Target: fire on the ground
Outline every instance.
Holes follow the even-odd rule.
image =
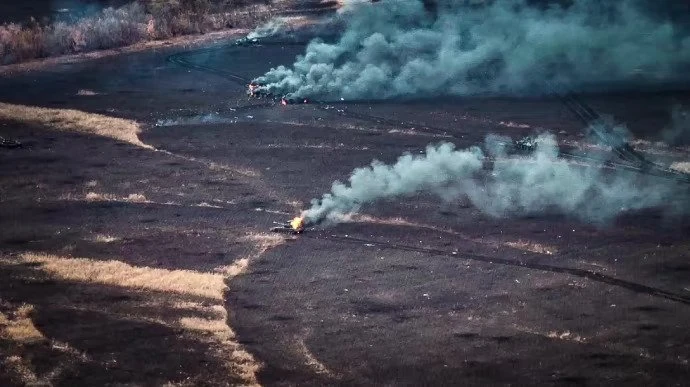
[[[272,228],[271,231],[281,233],[301,234],[306,229],[307,223],[303,217],[298,216],[283,223],[277,223],[280,225]]]
[[[305,226],[305,222],[303,217],[294,217],[290,222],[290,226],[292,227],[293,231],[297,233],[302,233],[300,232],[304,231]]]

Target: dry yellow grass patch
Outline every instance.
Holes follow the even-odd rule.
[[[513,325],[513,326],[517,331],[527,333],[544,337],[552,339],[572,342],[579,343],[586,343],[589,341],[587,338],[569,331],[554,331],[544,332],[521,326]]]
[[[535,253],[548,255],[552,255],[557,252],[557,248],[553,246],[548,246],[540,244],[536,242],[519,240],[517,241],[513,241],[505,242],[504,245],[518,250]]]
[[[121,141],[145,148],[152,149],[152,147],[141,142],[138,136],[141,130],[139,124],[134,121],[70,109],[45,108],[11,104],[0,103],[0,119],[8,120],[44,126],[53,130],[96,135]]]
[[[296,349],[305,360],[307,366],[309,366],[312,370],[318,374],[325,375],[331,377],[340,377],[334,373],[324,364],[320,361],[314,355],[307,346],[304,338],[296,337],[294,341],[297,347]]]
[[[98,93],[91,90],[85,89],[80,89],[77,93],[78,96],[94,96],[98,95]]]
[[[183,327],[190,330],[201,332],[210,333],[224,340],[230,340],[234,336],[223,319],[217,318],[184,317],[179,320],[179,324]]]
[[[126,263],[114,260],[106,261],[99,261],[82,258],[69,258],[43,254],[25,254],[21,256],[21,260],[28,263],[40,264],[40,268],[52,276],[66,280],[117,286],[142,290],[151,290],[197,296],[223,301],[222,295],[225,288],[224,279],[222,275],[185,270],[171,270],[132,266]]]
[[[230,265],[219,267],[215,270],[226,275],[227,275],[231,278],[244,273],[248,267],[251,260],[260,256],[269,250],[285,243],[285,238],[277,234],[259,233],[251,233],[244,237],[244,241],[250,242],[252,245],[252,251],[245,257],[236,260]]]
[[[12,311],[8,311],[5,313],[0,312],[0,341],[2,339],[4,348],[0,347],[0,353],[4,355],[0,357],[0,369],[5,368],[8,375],[19,381],[23,382],[27,385],[46,385],[44,380],[41,380],[32,369],[30,362],[21,356],[22,352],[22,348],[26,345],[40,342],[46,340],[42,333],[36,328],[30,316],[33,309],[32,305],[24,304]],[[6,351],[4,354],[2,350]]]
[[[197,204],[191,205],[195,207],[212,208],[220,209],[225,208],[217,205],[213,205],[206,202],[202,202]]]
[[[24,359],[18,355],[13,355],[7,357],[2,363],[7,369],[9,373],[15,375],[17,379],[25,383],[26,386],[33,386],[50,385],[38,377]]]
[[[118,199],[115,195],[99,193],[91,192],[90,192],[85,195],[85,200],[88,201],[114,201]],[[71,197],[67,197],[67,196],[63,198],[66,199],[71,199]]]
[[[285,239],[278,234],[258,233],[251,233],[244,238],[245,242],[246,241],[252,242],[255,246],[255,250],[253,255],[260,256],[268,250],[276,247],[284,243]]]
[[[231,167],[227,165],[219,163],[213,162],[209,162],[192,158],[191,161],[199,161],[206,165],[211,170],[218,171],[222,171],[233,172],[246,177],[259,177],[262,175],[256,171],[249,168],[237,167]]]
[[[84,199],[89,202],[108,201],[126,202],[135,203],[145,203],[149,202],[145,196],[146,195],[135,193],[136,194],[131,194],[126,197],[119,197],[113,194],[101,193],[89,192],[85,195]],[[71,199],[71,197],[65,197],[65,199]]]
[[[256,374],[262,366],[235,341],[235,334],[227,324],[227,312],[224,306],[225,275],[220,273],[206,273],[188,270],[172,270],[144,267],[136,267],[120,261],[101,261],[82,258],[74,258],[43,254],[22,254],[17,260],[21,263],[38,264],[37,268],[53,278],[90,284],[100,284],[121,287],[139,292],[154,291],[170,295],[163,296],[152,294],[147,307],[142,310],[140,305],[133,305],[144,314],[139,313],[122,316],[128,319],[151,321],[173,327],[181,328],[186,332],[199,340],[221,348],[217,353],[218,358],[224,359],[226,369],[218,372],[228,372],[242,380],[242,385],[258,385]],[[15,338],[24,337],[33,337],[28,324],[24,324],[21,331],[17,330],[12,333]],[[148,310],[160,310],[159,315],[153,316],[143,312]],[[110,312],[118,313],[122,305],[113,305]],[[188,299],[184,296],[203,296],[203,300]],[[16,372],[23,373],[20,362],[15,364]],[[189,316],[189,310],[195,311],[199,316]],[[28,373],[22,380],[33,380]],[[8,319],[0,319],[0,326]],[[84,305],[89,308],[98,306]]]
[[[28,264],[35,272],[31,277],[37,276],[70,282],[64,293],[54,294],[45,300],[46,304],[88,311],[95,310],[117,318],[133,321],[145,321],[180,330],[181,335],[207,345],[207,354],[220,361],[221,366],[216,373],[221,381],[225,374],[243,385],[258,385],[257,375],[262,365],[237,342],[236,335],[227,323],[228,317],[225,302],[226,280],[245,271],[250,261],[286,240],[280,236],[266,233],[251,233],[240,239],[250,247],[247,255],[224,270],[212,273],[189,270],[175,270],[135,266],[116,260],[104,261],[44,254],[28,253],[11,257],[0,256],[0,271],[5,264],[9,268]],[[59,371],[71,367],[63,360],[56,359],[57,365],[49,374],[38,373],[31,364],[32,354],[31,349],[24,350],[21,343],[28,343],[37,340],[48,340],[35,328],[31,319],[32,310],[30,306],[23,306],[6,315],[0,314],[0,335],[11,340],[16,350],[0,363],[16,377],[30,385],[59,380]],[[102,291],[108,293],[115,287],[137,296],[113,302],[101,303],[98,297],[83,297],[81,293],[90,294],[96,291],[93,285],[106,285]],[[96,240],[111,241],[108,235],[96,235]],[[83,356],[77,353],[69,356],[78,362]],[[99,329],[91,324],[92,329]]]
[[[115,242],[120,240],[120,238],[109,235],[99,234],[98,234],[93,237],[92,241],[99,243],[110,243]]]
[[[346,214],[341,217],[339,221],[358,223],[370,223],[394,226],[414,227],[432,230],[460,236],[460,233],[450,230],[437,227],[437,226],[414,222],[401,217],[385,218],[377,217],[365,214]]]
[[[146,197],[142,194],[129,194],[125,199],[125,201],[129,202],[140,203],[146,202],[148,201]]]
[[[569,331],[559,332],[555,331],[551,331],[546,334],[546,337],[554,339],[556,339],[568,341],[581,342],[585,342],[586,340],[579,335],[573,334]]]
[[[221,266],[215,269],[217,272],[222,273],[230,277],[234,277],[241,274],[245,272],[249,265],[249,258],[245,257],[234,261],[231,265]]]
[[[43,340],[44,336],[35,327],[30,317],[30,314],[33,310],[33,306],[25,304],[25,305],[20,306],[10,317],[0,312],[0,337],[19,343],[29,343]]]
[[[241,167],[235,167],[207,160],[175,153],[162,149],[156,149],[156,151],[166,155],[186,161],[202,165],[213,171],[219,171],[233,173],[245,177],[252,177],[250,178],[262,177],[260,172],[249,168]]]

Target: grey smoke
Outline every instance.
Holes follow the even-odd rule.
[[[272,36],[277,36],[284,35],[290,33],[291,29],[287,18],[281,17],[277,17],[259,26],[247,35],[247,39],[259,39]]]
[[[355,169],[346,183],[335,181],[330,192],[312,201],[312,206],[302,214],[311,222],[337,222],[346,215],[358,212],[363,206],[381,200],[408,196],[423,192],[434,193],[446,202],[465,197],[476,207],[488,215],[498,217],[550,212],[556,212],[591,222],[600,223],[609,221],[622,212],[655,207],[664,207],[675,213],[686,213],[689,207],[687,188],[665,181],[654,180],[650,177],[622,171],[612,171],[605,173],[602,169],[578,166],[558,157],[559,152],[555,137],[549,134],[543,134],[535,139],[536,149],[531,154],[523,156],[508,155],[505,145],[510,140],[496,136],[489,136],[486,141],[487,156],[480,148],[456,149],[451,142],[428,146],[424,155],[404,154],[391,166],[375,161],[369,166]]]
[[[585,131],[590,141],[613,148],[618,148],[633,141],[633,136],[625,124],[617,123],[612,116],[605,115],[591,122],[590,122]]]
[[[292,16],[284,17],[276,17],[257,27],[247,35],[246,39],[252,41],[267,38],[292,39],[303,41],[309,37],[316,35],[333,34],[344,29],[344,22],[337,16],[327,15],[306,19],[303,17],[296,17]]]
[[[605,2],[594,0],[576,0],[567,9],[556,6],[541,8],[528,6],[525,0],[497,0],[482,6],[468,6],[462,1],[441,2],[435,15],[428,12],[420,0],[383,0],[374,4],[355,2],[346,6],[339,19],[347,26],[337,41],[330,43],[314,39],[291,67],[278,66],[256,80],[272,93],[303,97],[358,99],[445,94],[463,95],[493,93],[510,94],[531,94],[548,92],[553,84],[577,90],[611,84],[621,85],[639,82],[671,82],[678,79],[690,62],[690,33],[672,22],[659,19],[640,9],[636,0]]]
[[[690,111],[686,110],[680,105],[676,105],[672,108],[671,115],[671,122],[662,132],[662,137],[664,141],[670,145],[690,145]]]

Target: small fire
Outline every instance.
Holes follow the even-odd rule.
[[[259,89],[259,84],[255,83],[256,82],[251,82],[248,86],[248,95],[251,97],[258,97]]]
[[[305,226],[304,218],[302,217],[295,217],[290,221],[290,225],[295,232],[299,233],[303,231]]]

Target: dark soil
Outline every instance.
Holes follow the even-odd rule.
[[[588,225],[556,214],[508,219],[492,219],[463,203],[444,205],[425,195],[383,202],[364,209],[375,221],[345,224],[306,233],[251,262],[247,273],[230,281],[226,301],[230,315],[229,323],[249,352],[265,363],[258,380],[268,385],[684,385],[690,377],[690,281],[690,219],[668,219],[655,210],[628,214],[607,225]],[[147,125],[142,141],[180,157],[115,143],[110,140],[0,122],[0,135],[27,145],[16,149],[0,149],[0,231],[0,249],[8,253],[27,251],[59,253],[70,245],[70,255],[93,258],[117,258],[134,265],[209,270],[243,256],[236,243],[246,232],[265,231],[329,189],[332,182],[374,159],[391,161],[405,151],[418,152],[431,142],[450,140],[463,147],[479,144],[487,133],[520,136],[547,129],[572,142],[582,140],[582,124],[556,99],[467,98],[430,101],[338,104],[328,111],[317,105],[274,106],[246,100],[244,86],[226,76],[187,69],[166,61],[171,52],[145,52],[0,79],[0,102],[78,109],[139,120]],[[168,367],[148,373],[138,355],[127,352],[124,343],[167,333],[145,326],[122,330],[121,322],[104,321],[91,327],[93,340],[88,351],[121,353],[130,374],[96,367],[79,375],[87,382],[156,384],[163,374],[176,381],[204,372],[188,342],[177,340],[149,356],[170,356]],[[652,92],[582,97],[588,104],[625,122],[638,137],[654,140],[668,119],[668,107],[677,102],[690,102],[690,92]],[[249,79],[278,64],[289,63],[303,47],[292,45],[227,48],[188,55],[187,60]],[[142,192],[152,203],[92,203],[59,199],[70,193],[79,198],[92,189],[84,184],[96,179],[99,191],[123,196]],[[43,333],[70,342],[62,324],[75,315],[56,310],[40,322]],[[125,239],[106,248],[85,242],[93,232],[118,234]],[[13,300],[40,303],[35,293],[14,290]],[[188,124],[156,127],[158,120],[181,120]],[[198,117],[216,113],[220,123],[203,123]],[[64,284],[52,283],[50,292],[62,292]],[[227,170],[207,168],[211,162],[228,166]],[[193,206],[202,202],[219,204],[219,208]],[[79,90],[93,90],[96,96],[77,95]],[[102,317],[86,314],[82,318],[97,321]],[[408,223],[384,221],[399,216]],[[59,381],[72,386],[74,378]]]

